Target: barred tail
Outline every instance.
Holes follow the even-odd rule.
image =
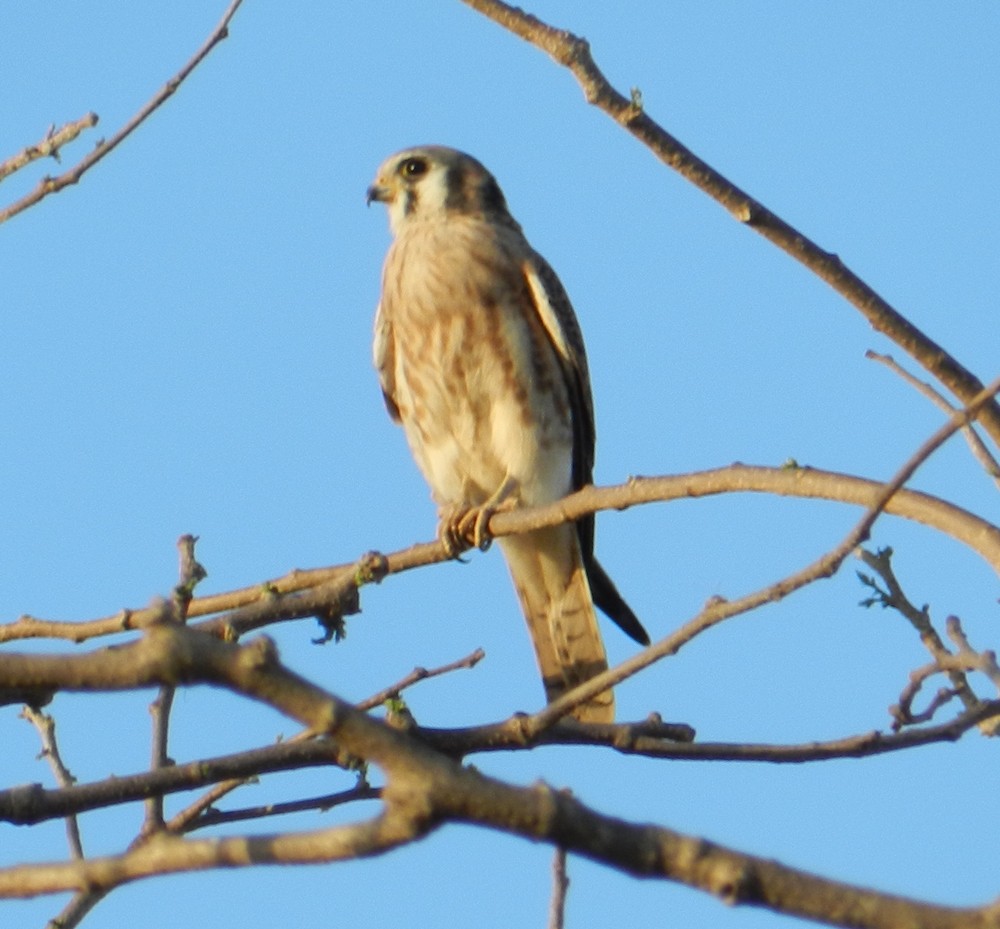
[[[550,703],[572,688],[607,669],[607,658],[597,622],[576,528],[572,523],[499,539],[518,595],[533,643],[547,698]],[[609,689],[576,708],[572,715],[580,721],[605,723],[614,721],[614,697]]]

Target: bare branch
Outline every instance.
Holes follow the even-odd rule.
[[[42,754],[47,758],[57,783],[63,788],[71,788],[75,783],[75,779],[63,762],[56,740],[55,721],[52,717],[26,705],[22,711],[21,716],[30,722],[37,730],[42,740]],[[75,813],[68,813],[66,817],[67,838],[72,857],[79,859],[84,857],[83,847],[77,819]]]
[[[548,925],[550,929],[563,929],[564,923],[566,897],[570,882],[567,871],[567,858],[565,849],[557,846],[554,852],[552,869],[553,877],[553,886]]]
[[[214,47],[227,37],[229,24],[243,0],[233,0],[220,21],[203,45],[181,69],[111,138],[101,142],[85,157],[72,168],[59,176],[43,178],[32,192],[0,211],[0,224],[34,205],[49,195],[77,183],[86,172],[115,148],[137,128],[161,105],[172,95],[195,68],[204,60]]]
[[[150,712],[152,723],[150,770],[154,771],[169,767],[173,764],[168,753],[169,720],[175,693],[174,686],[162,686],[157,696],[150,706]],[[163,794],[154,794],[146,800],[146,817],[141,834],[148,834],[163,828]]]
[[[23,897],[69,889],[99,893],[139,878],[159,874],[268,863],[316,863],[368,856],[418,839],[446,821],[476,824],[547,842],[634,875],[678,881],[717,896],[729,903],[760,906],[789,914],[868,929],[894,929],[900,925],[919,925],[932,929],[965,929],[995,925],[999,916],[995,907],[958,909],[921,903],[825,879],[658,826],[633,824],[599,814],[569,796],[546,787],[522,788],[504,784],[440,755],[410,735],[370,718],[280,666],[273,646],[264,638],[244,646],[235,646],[171,623],[150,629],[140,643],[64,659],[78,689],[114,689],[177,682],[214,684],[266,702],[318,732],[327,732],[348,751],[380,765],[389,781],[383,792],[384,811],[374,819],[320,831],[291,835],[228,837],[197,842],[159,833],[123,855],[58,864],[15,867],[0,871],[0,897]],[[52,686],[57,669],[47,663],[47,656],[32,656],[10,680],[16,686]]]
[[[873,731],[827,741],[789,744],[714,742],[695,742],[683,732],[644,731],[644,723],[618,724],[607,728],[566,722],[558,724],[536,735],[526,732],[519,717],[497,724],[450,730],[425,728],[416,731],[421,739],[440,751],[456,758],[483,752],[505,751],[520,747],[544,745],[602,745],[624,754],[679,760],[759,762],[781,764],[795,764],[849,758],[858,758],[906,750],[924,745],[955,741],[984,722],[1000,720],[1000,700],[982,702],[946,723],[895,733]],[[677,724],[662,724],[667,727],[680,728]]]
[[[1000,389],[1000,378],[977,395],[967,408],[954,415],[917,450],[892,479],[879,490],[870,508],[847,536],[833,549],[799,571],[768,586],[731,601],[715,598],[698,614],[681,627],[628,660],[593,677],[570,690],[524,721],[525,730],[531,735],[544,729],[582,703],[616,685],[663,658],[676,653],[682,646],[710,628],[732,617],[752,611],[767,603],[776,602],[820,579],[832,576],[856,548],[868,538],[872,526],[894,496],[933,452],[974,417],[978,409]]]
[[[382,790],[363,782],[347,790],[325,795],[281,803],[274,803],[243,809],[221,811],[212,809],[191,822],[185,831],[191,831],[212,826],[284,815],[300,812],[317,811],[325,812],[336,807],[364,800],[376,800],[381,798]]]
[[[463,0],[464,3],[549,55],[573,74],[581,86],[588,102],[602,110],[652,151],[662,162],[721,204],[731,215],[799,261],[861,311],[871,326],[899,345],[967,405],[983,390],[981,381],[911,323],[842,262],[837,255],[824,250],[696,156],[647,114],[637,93],[626,98],[611,85],[591,57],[589,42],[567,31],[556,29],[527,13],[499,0]],[[1000,445],[1000,406],[991,400],[981,408],[980,420],[995,442]]]
[[[429,670],[418,666],[408,675],[396,683],[382,690],[357,704],[359,709],[364,710],[373,708],[400,694],[404,690],[419,682],[459,670],[473,668],[486,656],[482,648],[478,648],[462,659]]]
[[[875,480],[805,467],[766,468],[736,464],[728,467],[672,476],[631,478],[627,483],[609,487],[587,487],[550,505],[494,514],[489,527],[492,535],[501,536],[554,525],[604,510],[624,510],[636,505],[731,493],[765,493],[808,499],[821,499],[869,507],[875,504],[884,484]],[[438,541],[423,543],[386,555],[370,552],[354,563],[293,572],[258,585],[193,599],[187,612],[191,618],[222,614],[193,625],[226,639],[237,639],[248,631],[270,624],[304,617],[350,615],[358,610],[358,586],[393,574],[451,560]],[[974,550],[1000,575],[1000,529],[972,513],[931,495],[901,488],[885,505],[885,512],[918,522],[952,537]],[[154,606],[87,621],[63,622],[24,616],[0,627],[0,642],[45,637],[81,642],[90,638],[146,628],[159,620],[160,607]]]
[[[150,772],[81,785],[59,779],[62,789],[46,790],[35,784],[0,791],[0,822],[26,825],[117,804],[163,796],[167,794],[212,785],[212,789],[163,825],[173,833],[185,832],[193,821],[202,826],[201,814],[224,795],[264,773],[330,765],[351,771],[357,760],[347,755],[334,743],[306,730],[275,745],[244,752],[182,764],[154,765]],[[485,655],[478,649],[460,660],[432,669],[417,668],[404,678],[357,704],[361,711],[381,705],[387,699],[420,682],[458,670],[474,667]],[[667,732],[676,733],[676,727],[662,726],[655,732],[645,724],[636,734],[665,736]],[[694,737],[687,729],[687,737]]]
[[[24,898],[79,887],[95,888],[89,893],[104,894],[117,887],[144,877],[222,868],[267,864],[312,864],[354,859],[379,854],[419,837],[421,830],[401,815],[384,814],[370,820],[311,833],[190,840],[162,833],[122,855],[88,859],[83,862],[16,867],[0,870],[0,898]]]
[[[257,775],[272,772],[335,765],[346,770],[350,769],[351,761],[339,746],[324,738],[300,742],[294,738],[278,744],[234,754],[174,765],[134,775],[122,775],[98,782],[68,786],[58,790],[45,790],[35,783],[0,791],[0,821],[28,825],[63,816],[118,804],[143,800],[154,794],[164,795],[223,782],[240,784]]]
[[[410,732],[436,751],[459,760],[475,754],[558,745],[609,747],[622,754],[675,760],[756,762],[793,764],[885,754],[942,742],[953,742],[985,721],[1000,722],[1000,700],[984,701],[947,723],[891,734],[875,731],[822,742],[783,744],[693,742],[694,730],[682,724],[665,723],[654,717],[641,722],[610,725],[582,725],[571,721],[557,724],[528,741],[519,716],[501,723],[458,729],[417,728]],[[24,826],[102,807],[144,799],[154,793],[165,794],[218,783],[212,790],[166,824],[166,830],[177,833],[188,830],[210,804],[261,773],[334,765],[349,770],[353,757],[327,737],[305,741],[294,738],[276,745],[98,782],[45,791],[37,783],[0,791],[0,821]]]
[[[947,414],[953,413],[956,409],[933,386],[916,378],[896,362],[892,357],[869,350],[865,352],[865,357],[883,364]],[[968,425],[962,432],[974,456],[997,486],[1000,487],[1000,464],[988,449],[972,425]]]
[[[44,139],[34,145],[28,146],[19,153],[0,163],[0,182],[33,161],[46,157],[52,157],[58,162],[61,148],[77,138],[82,132],[98,124],[98,115],[92,112],[79,119],[66,124],[58,130],[51,126]]]
[[[197,560],[195,556],[195,547],[199,537],[188,534],[184,534],[177,541],[179,561],[179,580],[172,593],[172,598],[178,622],[186,622],[190,603],[193,597],[196,586],[207,577],[207,571]]]
[[[60,913],[57,917],[47,923],[45,929],[74,929],[107,894],[96,892],[84,892],[76,894],[70,902]]]
[[[862,580],[875,590],[877,599],[883,607],[894,609],[904,617],[918,633],[922,643],[932,656],[938,669],[952,656],[931,621],[927,608],[917,609],[905,595],[892,567],[892,549],[883,549],[875,553],[862,548],[857,551],[858,557],[881,578],[885,585],[884,591],[863,575]],[[889,709],[895,719],[894,729],[911,722],[925,722],[930,716],[909,717],[910,704],[924,678],[911,679],[912,689],[908,688],[902,693],[898,706]],[[980,701],[970,687],[962,670],[953,667],[948,673],[955,695],[959,697],[967,710],[976,707]],[[943,701],[938,702],[928,709],[936,709]],[[868,605],[870,601],[863,601],[863,605]]]

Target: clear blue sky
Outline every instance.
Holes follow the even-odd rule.
[[[176,536],[198,533],[208,593],[433,537],[435,513],[400,433],[386,418],[370,361],[370,326],[388,233],[382,209],[364,209],[364,189],[384,156],[411,143],[436,142],[467,149],[493,169],[534,245],[555,265],[573,299],[588,343],[598,419],[598,482],[746,462],[776,465],[786,460],[886,478],[942,420],[926,401],[863,355],[868,347],[900,355],[833,292],[665,168],[605,116],[588,106],[567,72],[455,1],[272,4],[246,0],[227,40],[150,122],[81,182],[0,228],[0,436],[0,617],[87,618],[142,604],[174,583]],[[702,157],[844,261],[985,381],[997,374],[999,6],[895,4],[530,2],[531,11],[590,39],[597,61],[622,91],[639,86],[648,112]],[[995,745],[971,735],[959,744],[873,760],[795,767],[662,763],[574,749],[474,759],[484,770],[523,784],[543,777],[608,813],[664,824],[831,876],[952,904],[986,902],[1000,891],[987,849],[996,842]],[[618,692],[620,716],[634,720],[655,709],[714,740],[802,741],[881,729],[909,671],[928,657],[897,616],[857,608],[862,592],[852,567],[784,604],[717,629]],[[185,923],[224,927],[347,921],[357,925],[544,926],[549,889],[549,849],[463,826],[376,861],[314,869],[271,869],[149,881],[115,892],[84,925],[175,927],[181,900]],[[540,704],[540,685],[499,551],[367,589],[344,644],[315,648],[309,622],[274,630],[287,663],[343,696],[361,699],[418,666],[449,662],[482,645],[489,657],[477,670],[428,683],[407,694],[418,721],[437,726],[493,720]],[[0,37],[0,158],[93,109],[109,136],[191,55],[225,5],[96,2],[8,4]],[[835,505],[732,496],[604,515],[598,522],[598,553],[656,639],[678,626],[712,595],[737,596],[803,565],[840,539],[858,513]],[[773,926],[777,916],[723,906],[694,892],[572,861],[568,926]],[[873,542],[896,547],[898,570],[914,601],[961,617],[976,646],[997,647],[997,578],[960,545],[887,518]],[[58,697],[53,706],[67,763],[82,782],[141,770],[148,759],[148,693],[119,698]],[[172,753],[180,761],[268,742],[293,724],[230,698],[194,690],[178,696]],[[920,472],[915,484],[997,519],[996,493],[958,441]],[[0,711],[2,784],[50,780],[33,732],[10,708]],[[62,824],[0,831],[4,862],[64,855]],[[344,786],[335,774],[266,779],[226,804],[259,804]],[[84,843],[91,854],[122,850],[140,820],[138,812],[85,818]],[[41,926],[61,905],[53,900],[0,904],[3,925]],[[3,204],[56,168],[49,163],[0,186]],[[312,815],[260,828],[313,828],[336,817]],[[607,627],[612,659],[633,654],[631,642]],[[92,144],[94,136],[64,153],[67,166]]]

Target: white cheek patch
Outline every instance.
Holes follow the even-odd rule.
[[[408,222],[432,217],[443,213],[448,193],[444,166],[433,165],[427,174],[412,184],[397,182],[402,186],[389,205],[390,226],[394,235],[398,235]]]
[[[394,235],[398,236],[403,224],[406,220],[406,194],[403,193],[396,196],[388,205],[388,209],[390,228]]]

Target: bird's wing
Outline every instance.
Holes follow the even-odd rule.
[[[565,379],[572,412],[574,438],[573,447],[572,485],[575,490],[591,482],[596,436],[589,373],[582,334],[570,301],[557,275],[548,263],[535,252],[523,264],[523,271],[533,300],[534,308],[544,327],[559,360]]]
[[[391,418],[398,424],[401,420],[400,412],[396,399],[395,370],[395,349],[393,328],[388,315],[384,309],[384,304],[380,301],[376,311],[374,327],[373,357],[386,407]]]
[[[596,435],[593,406],[589,375],[582,334],[570,301],[556,273],[542,257],[535,253],[524,263],[524,272],[533,300],[535,310],[541,320],[558,357],[565,378],[572,411],[574,441],[573,445],[572,488],[578,489],[592,482]],[[641,644],[649,644],[649,637],[641,623],[594,556],[594,514],[580,518],[576,524],[580,553],[594,603],[628,635]]]

